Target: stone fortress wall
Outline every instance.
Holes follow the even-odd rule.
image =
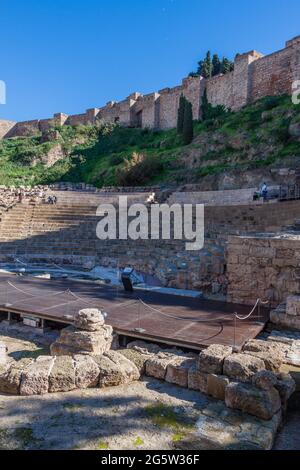
[[[58,113],[49,119],[15,122],[0,120],[0,139],[21,136],[29,136],[45,131],[53,126],[94,124],[96,120],[101,119],[107,122],[118,122],[123,126],[159,129],[167,129],[176,127],[178,106],[180,95],[183,94],[192,102],[194,119],[199,119],[201,112],[201,102],[203,94],[206,88],[209,101],[214,105],[223,105],[234,110],[238,110],[244,106],[265,96],[273,96],[292,93],[292,83],[300,78],[300,36],[288,41],[285,48],[270,55],[264,56],[260,52],[252,51],[242,54],[238,54],[235,59],[235,70],[225,75],[219,75],[207,80],[202,77],[186,77],[179,86],[172,88],[166,88],[154,93],[143,95],[137,92],[132,94],[121,102],[108,102],[105,107],[88,109],[86,113],[69,116],[63,113]]]

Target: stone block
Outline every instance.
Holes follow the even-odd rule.
[[[288,401],[293,394],[296,390],[296,384],[294,380],[290,374],[283,373],[279,373],[278,375],[277,373],[277,382],[275,385],[276,390],[278,391],[281,399],[283,409],[286,410]]]
[[[292,295],[294,296],[288,296],[287,300],[287,304],[286,311],[287,315],[300,317],[300,296],[296,296]]]
[[[86,389],[96,387],[98,386],[100,373],[98,365],[90,356],[84,355],[74,355],[75,375],[75,382],[76,388],[81,389]]]
[[[0,392],[15,395],[20,395],[20,387],[22,375],[23,371],[24,371],[34,362],[33,359],[26,358],[16,362],[11,363],[13,364],[8,364],[0,373]]]
[[[241,382],[251,382],[252,377],[259,371],[264,370],[265,366],[263,360],[259,358],[246,354],[232,354],[225,359],[224,364],[224,374],[233,379],[235,379]]]
[[[285,374],[289,374],[291,376],[295,383],[297,393],[298,392],[300,392],[300,367],[287,364],[283,364],[281,367],[280,372],[281,372]]]
[[[98,366],[100,372],[99,379],[99,387],[102,388],[128,384],[135,381],[139,380],[140,376],[139,370],[134,363],[121,354],[115,351],[110,351],[102,356],[94,358]]]
[[[166,375],[168,366],[174,359],[174,355],[171,355],[163,353],[160,353],[154,357],[150,359],[146,362],[146,375],[152,377],[162,380],[165,380]]]
[[[73,326],[69,326],[61,331],[60,337],[56,342],[51,345],[51,355],[66,355],[81,354],[100,355],[109,350],[112,343],[112,328],[107,325],[103,325],[100,330],[94,331],[87,331],[78,329]]]
[[[39,358],[23,371],[21,380],[20,391],[20,395],[24,396],[37,395],[47,394],[49,390],[49,378],[51,370],[54,364],[54,358],[46,356],[40,356]]]
[[[231,383],[226,387],[225,396],[225,402],[228,407],[233,409],[237,409],[243,412],[257,417],[264,420],[271,420],[273,416],[281,410],[281,400],[278,391],[273,388],[269,390],[262,390],[251,385],[240,383]]]
[[[129,360],[135,364],[140,374],[140,375],[144,375],[146,371],[146,363],[152,355],[148,354],[144,354],[134,349],[119,349],[118,352],[124,356]]]
[[[256,387],[262,390],[269,390],[273,388],[277,383],[277,377],[273,372],[266,370],[264,370],[259,372],[252,377],[252,384]]]
[[[225,399],[225,390],[227,386],[228,386],[230,382],[229,378],[223,375],[210,374],[208,375],[207,386],[207,394],[218,400],[220,400],[224,401]]]
[[[196,365],[194,365],[189,369],[188,374],[188,388],[192,390],[200,391],[202,393],[207,394],[208,386],[208,374],[199,371]]]
[[[165,380],[170,383],[175,384],[184,388],[188,388],[188,373],[190,368],[196,364],[195,360],[191,358],[179,357],[173,361],[168,365]]]
[[[250,340],[244,347],[244,352],[247,354],[253,355],[260,358],[264,361],[266,369],[274,372],[278,372],[281,366],[285,359],[287,353],[289,349],[289,347],[283,343],[276,342],[272,341],[254,340]]]
[[[101,330],[105,322],[104,316],[100,310],[90,308],[79,311],[76,315],[74,319],[74,326],[79,329],[87,331],[93,332]]]
[[[206,373],[222,375],[223,371],[223,367],[224,361],[232,352],[232,348],[228,346],[219,345],[215,344],[210,346],[205,350],[200,353],[199,358],[198,365],[199,371]]]
[[[73,390],[76,388],[75,379],[75,368],[74,361],[71,357],[67,356],[63,356],[59,357],[56,357],[54,364],[50,373],[49,380],[49,392],[52,393],[61,392],[65,392]]]
[[[281,422],[281,412],[275,414],[270,421],[265,421],[241,412],[240,411],[227,408],[223,402],[220,401],[210,404],[202,410],[198,418],[196,426],[196,430],[188,433],[175,447],[184,450],[219,450],[272,450],[277,431]]]

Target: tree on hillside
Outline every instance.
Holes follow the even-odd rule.
[[[193,115],[192,104],[188,101],[186,100],[184,113],[183,132],[183,139],[184,145],[187,145],[191,143],[193,139],[194,134],[193,133]]]
[[[231,72],[234,68],[234,62],[225,57],[221,61],[218,54],[214,54],[212,59],[211,57],[211,53],[212,52],[208,51],[205,58],[198,62],[198,67],[197,72],[192,72],[188,75],[191,77],[203,76],[204,78],[208,79],[221,73],[225,74]]]
[[[230,72],[234,70],[234,63],[229,60],[225,56],[222,61],[220,69],[221,73],[225,74]]]
[[[209,103],[207,95],[207,91],[206,88],[202,97],[201,110],[201,116],[204,121],[208,118],[209,112]]]
[[[185,111],[186,99],[182,93],[180,97],[178,112],[177,125],[177,132],[181,134],[183,133],[184,115]]]
[[[204,60],[201,60],[198,64],[198,69],[197,73],[207,79],[212,77],[213,69],[213,65],[210,51],[208,51]]]
[[[219,58],[218,54],[214,54],[213,57],[212,61],[213,69],[212,76],[219,75],[221,72],[221,62]]]

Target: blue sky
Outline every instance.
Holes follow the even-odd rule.
[[[285,41],[299,34],[300,0],[211,0],[207,2],[200,0],[65,0],[61,1],[53,0],[16,0],[12,2],[0,2],[0,41],[1,47],[0,80],[5,80],[7,87],[7,105],[0,105],[0,119],[20,120],[51,117],[54,112],[64,112],[68,114],[80,113],[91,107],[100,107],[110,100],[121,100],[134,91],[146,93],[179,84],[182,78],[195,68],[197,61],[209,50],[233,58],[235,54],[254,49],[267,54],[284,47]]]

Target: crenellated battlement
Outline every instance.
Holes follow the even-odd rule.
[[[177,117],[180,95],[182,94],[192,103],[194,120],[200,118],[201,102],[203,94],[206,88],[209,102],[213,105],[222,105],[233,110],[238,110],[248,104],[266,96],[275,96],[285,94],[292,94],[292,85],[295,80],[300,80],[300,35],[286,42],[286,48],[266,56],[254,50],[241,54],[236,54],[234,71],[225,75],[221,74],[207,80],[200,76],[183,78],[181,85],[170,88],[165,88],[160,91],[143,95],[136,91],[120,102],[110,101],[104,106],[88,109],[85,113],[74,115],[67,115],[63,113],[56,113],[52,118],[19,122],[0,120],[0,139],[21,136],[35,135],[56,126],[71,125],[71,126],[93,124],[99,119],[112,123],[117,122],[124,126],[160,129],[167,129],[176,127]]]

